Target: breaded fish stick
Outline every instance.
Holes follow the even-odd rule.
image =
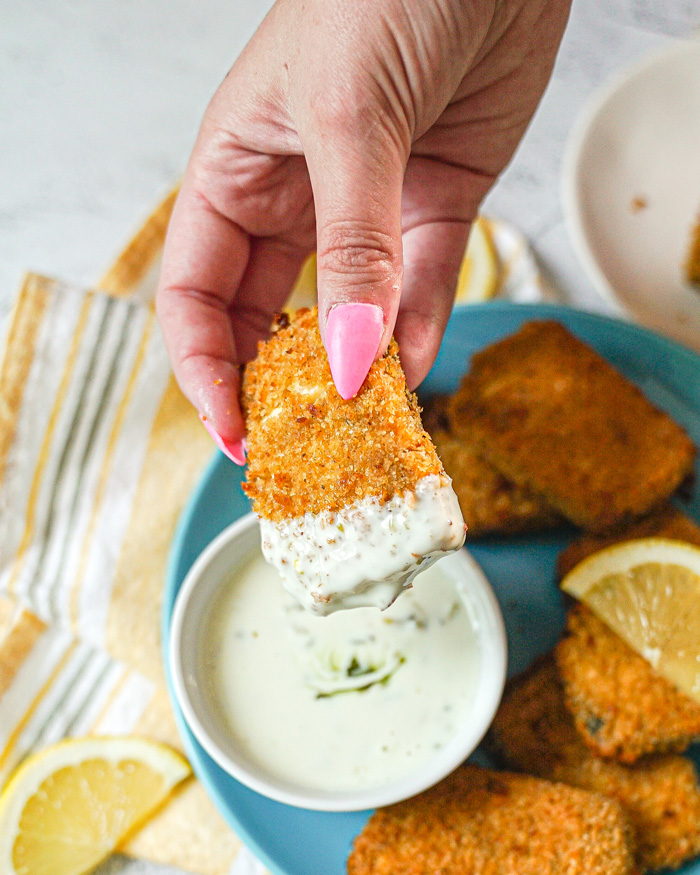
[[[436,396],[425,405],[422,417],[423,423],[431,437],[447,473],[451,478],[468,530],[468,539],[495,534],[514,534],[544,530],[562,523],[563,519],[538,496],[510,481],[480,455],[468,441],[455,435],[450,425],[448,412],[449,398],[445,396]]]
[[[356,840],[348,861],[348,875],[532,875],[630,875],[635,872],[632,830],[618,803],[600,795],[531,777],[492,771],[467,764],[432,789],[409,800],[376,812]]]
[[[474,355],[471,369],[451,403],[451,422],[455,432],[473,442],[480,453],[508,478],[536,493],[571,521],[589,531],[602,531],[644,514],[665,500],[691,472],[696,447],[681,427],[644,397],[643,393],[597,353],[555,321],[529,322],[516,333]]]
[[[428,434],[423,429],[415,396],[407,391],[395,341],[375,364],[355,399],[342,400],[335,387],[319,332],[316,310],[300,310],[289,324],[284,319],[270,339],[260,344],[257,357],[245,368],[242,395],[247,427],[248,467],[244,488],[260,518],[263,556],[279,570],[286,588],[311,610],[322,615],[342,608],[369,605],[386,608],[417,574],[447,552],[458,549],[464,542],[465,528],[458,502]]]
[[[510,682],[489,734],[489,741],[507,767],[603,794],[616,799],[627,813],[636,833],[636,858],[640,869],[676,868],[700,852],[700,789],[693,764],[686,757],[670,754],[646,758],[630,766],[597,757],[587,748],[574,726],[573,718],[565,707],[563,691],[552,654],[536,662],[529,671]]]
[[[655,672],[651,666],[585,606],[577,605],[569,612],[565,636],[554,649],[558,670],[563,683],[566,703],[585,742],[596,754],[631,763],[646,754],[685,750],[692,742],[700,739],[700,706]]]

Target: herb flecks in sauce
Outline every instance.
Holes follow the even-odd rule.
[[[352,648],[343,653],[336,650],[315,652],[305,674],[304,682],[316,692],[316,698],[326,698],[342,693],[363,692],[378,684],[386,684],[405,661],[405,657],[399,652],[383,652],[370,644],[369,646]]]

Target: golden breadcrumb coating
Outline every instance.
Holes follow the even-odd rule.
[[[676,868],[700,852],[700,789],[693,764],[683,756],[668,754],[645,758],[630,766],[595,756],[588,748],[576,730],[572,717],[565,706],[562,686],[552,654],[535,662],[529,671],[509,682],[504,697],[489,734],[489,743],[507,767],[603,794],[618,800],[636,832],[636,859],[640,869]]]
[[[632,830],[618,803],[603,796],[528,776],[497,772],[466,764],[434,788],[406,801],[374,813],[355,842],[348,861],[348,875],[564,875],[625,875],[634,871]]]
[[[343,400],[335,388],[318,327],[316,310],[299,310],[291,322],[281,317],[278,329],[267,341],[259,343],[258,356],[245,367],[241,401],[246,415],[248,463],[244,488],[259,515],[274,522],[327,511],[336,511],[370,496],[383,503],[395,495],[411,492],[424,476],[445,474],[428,433],[423,429],[415,396],[407,391],[396,344],[393,340],[386,354],[374,363],[365,382],[355,399]]]
[[[691,242],[686,261],[686,276],[689,282],[700,285],[700,215],[691,233]]]
[[[535,494],[516,485],[480,456],[468,442],[454,434],[449,423],[448,411],[449,397],[437,396],[425,404],[422,420],[435,445],[446,472],[452,479],[470,538],[493,534],[512,534],[539,531],[561,524],[562,518]]]
[[[598,535],[585,534],[574,541],[560,554],[557,564],[557,575],[559,580],[563,579],[572,569],[587,557],[611,545],[631,540],[652,537],[669,538],[700,546],[700,527],[689,518],[669,504],[665,504],[650,514],[611,532]]]
[[[603,531],[649,511],[670,495],[691,470],[695,449],[687,433],[663,412],[651,405],[641,392],[595,352],[554,321],[529,322],[515,334],[479,352],[450,407],[453,430],[477,446],[479,452],[508,478],[536,493],[573,522],[591,531]]]
[[[583,605],[576,605],[568,615],[565,636],[556,647],[555,654],[559,672],[563,682],[566,703],[586,744],[600,756],[612,757],[629,764],[646,754],[685,750],[693,741],[700,739],[700,706],[655,672],[649,663]]]

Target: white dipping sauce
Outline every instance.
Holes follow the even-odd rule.
[[[326,614],[343,609],[370,606],[385,609],[410,585],[415,577],[442,556],[463,547],[466,529],[457,499],[448,476],[429,475],[418,481],[414,492],[398,495],[383,503],[375,498],[365,498],[336,512],[308,513],[301,517],[275,522],[261,518],[260,525],[263,556],[278,570],[285,587],[304,606],[315,613]]]
[[[277,572],[260,557],[256,557],[224,587],[210,609],[200,668],[210,706],[218,710],[229,732],[251,763],[272,777],[308,790],[346,791],[383,785],[410,773],[451,740],[469,713],[481,664],[476,624],[459,593],[459,585],[439,563],[421,574],[412,588],[384,613],[372,608],[360,608],[323,617],[312,615],[283,589]]]

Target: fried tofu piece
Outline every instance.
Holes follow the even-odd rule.
[[[652,537],[669,538],[700,546],[700,528],[696,523],[668,503],[650,514],[612,532],[599,535],[585,534],[574,541],[560,554],[557,564],[557,575],[559,580],[563,579],[572,569],[587,557],[609,546],[630,540]]]
[[[634,872],[633,835],[628,821],[617,802],[596,794],[528,776],[496,772],[466,764],[435,787],[404,802],[375,812],[355,842],[348,861],[348,875],[521,875],[622,875]]]
[[[568,613],[566,633],[555,649],[558,670],[563,683],[566,704],[584,741],[599,756],[615,758],[626,763],[634,762],[643,755],[666,752],[681,752],[700,737],[700,706],[655,672],[651,666],[585,606],[577,605]]]
[[[593,350],[555,321],[528,322],[515,334],[490,346],[474,356],[471,369],[451,403],[451,421],[456,434],[468,441],[507,478],[537,494],[574,523],[589,531],[603,531],[649,511],[670,495],[691,471],[696,448],[688,436],[671,418],[648,402],[642,393]]]
[[[455,494],[427,432],[423,429],[415,396],[408,392],[395,341],[373,366],[355,398],[344,401],[334,386],[315,310],[298,310],[294,319],[281,318],[274,334],[259,345],[257,357],[245,367],[241,401],[246,416],[248,461],[245,489],[260,519],[263,554],[279,571],[285,586],[307,608],[321,615],[342,608],[369,605],[386,608],[417,574],[445,553],[462,547],[466,530]]]
[[[291,321],[282,317],[273,336],[259,344],[257,357],[245,367],[241,398],[246,418],[248,463],[244,489],[260,517],[278,520],[340,509],[364,497],[381,497],[383,501],[413,488],[422,477],[441,474],[443,469],[434,447],[422,425],[416,398],[407,391],[396,344],[393,340],[386,354],[372,366],[365,384],[354,399],[343,401],[334,386],[314,309],[299,310]]]
[[[450,426],[448,412],[449,397],[437,395],[426,404],[422,417],[424,426],[431,436],[446,472],[451,478],[468,530],[468,539],[493,534],[514,534],[546,530],[562,523],[562,518],[534,493],[516,485],[480,456],[469,443],[455,436]]]
[[[576,730],[572,716],[565,707],[563,689],[552,654],[535,662],[529,671],[509,682],[504,697],[489,734],[489,743],[508,768],[600,793],[615,799],[622,805],[636,833],[636,860],[640,869],[675,868],[700,853],[700,789],[693,764],[685,757],[673,754],[645,758],[630,766],[595,756],[588,748]]]

